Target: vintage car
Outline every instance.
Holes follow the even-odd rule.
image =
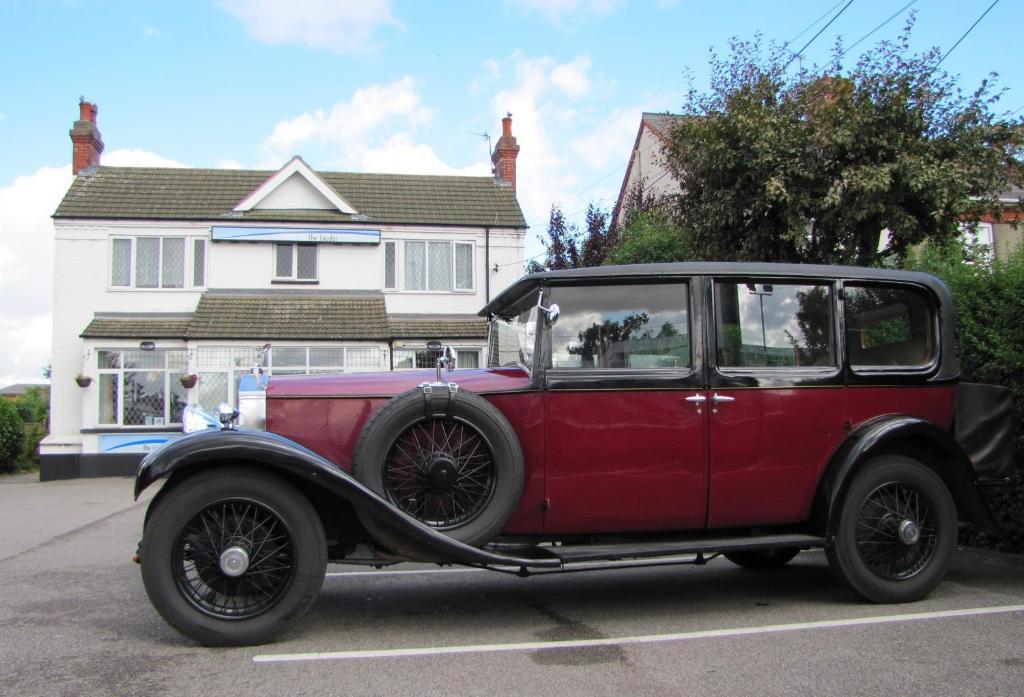
[[[266,377],[258,367],[241,381],[238,411],[222,404],[215,413],[188,407],[184,435],[146,457],[137,476],[136,496],[159,479],[167,479],[149,506],[138,554],[145,586],[156,609],[177,631],[205,645],[235,645],[268,642],[298,621],[319,595],[327,562],[384,565],[405,561],[466,565],[520,574],[706,561],[719,554],[741,566],[763,569],[781,566],[805,549],[823,548],[836,575],[866,600],[883,603],[917,601],[938,585],[950,564],[960,522],[993,525],[981,489],[1006,478],[1012,465],[1008,395],[999,388],[960,384],[950,295],[939,279],[921,273],[805,265],[681,263],[553,271],[523,277],[479,312],[490,319],[487,369],[451,371],[451,351],[441,350],[436,371]]]

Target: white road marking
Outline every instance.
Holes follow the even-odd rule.
[[[488,653],[630,645],[765,634],[831,628],[883,624],[938,619],[1024,612],[1024,604],[987,607],[846,619],[807,622],[727,629],[719,629],[667,634],[630,636],[613,638],[451,646],[307,653],[256,655],[252,661],[260,663],[393,658],[455,654]]]
[[[356,571],[344,572],[330,572],[324,575],[328,577],[378,576],[401,575],[437,574],[454,573],[478,573],[486,570],[485,569],[473,568],[442,568],[440,569],[389,570]]]

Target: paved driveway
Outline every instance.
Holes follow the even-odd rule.
[[[0,482],[0,695],[550,695],[880,695],[1021,695],[1024,687],[1024,558],[966,550],[958,551],[948,580],[926,601],[900,607],[862,604],[833,581],[822,553],[804,553],[784,569],[769,573],[743,571],[720,559],[703,568],[679,567],[564,575],[523,579],[487,572],[409,566],[375,573],[332,566],[319,602],[299,628],[268,647],[205,650],[190,643],[165,625],[150,606],[131,556],[138,538],[145,505],[132,502],[130,480],[111,479],[40,483],[23,479]]]

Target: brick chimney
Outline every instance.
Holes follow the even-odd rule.
[[[511,132],[512,114],[508,113],[502,120],[502,135],[495,145],[492,155],[493,170],[496,181],[501,185],[511,186],[512,190],[516,191],[516,160],[520,148]]]
[[[73,127],[69,132],[73,145],[73,155],[72,162],[73,174],[77,176],[80,172],[98,167],[100,163],[100,156],[104,148],[100,133],[96,126],[97,105],[85,101],[83,96],[79,101],[80,113],[79,120],[75,121]]]

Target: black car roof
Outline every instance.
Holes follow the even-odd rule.
[[[930,288],[938,298],[944,309],[952,305],[949,291],[941,280],[928,274],[917,272],[852,266],[737,262],[677,262],[667,263],[602,266],[541,272],[522,277],[491,300],[478,314],[485,317],[491,314],[500,314],[541,285],[556,285],[581,281],[675,278],[689,276],[750,276],[781,278],[841,279],[914,283]]]

